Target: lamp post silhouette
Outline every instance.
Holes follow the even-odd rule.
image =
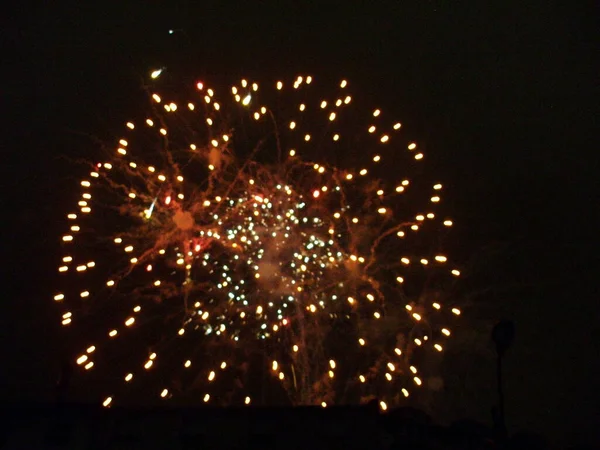
[[[497,361],[497,383],[498,405],[492,409],[495,427],[500,438],[503,440],[507,438],[507,432],[505,420],[504,397],[503,389],[502,366],[502,361],[505,354],[508,349],[514,341],[515,329],[513,322],[509,320],[505,319],[497,323],[492,330],[492,339],[496,345]]]

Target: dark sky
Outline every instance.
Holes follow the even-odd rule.
[[[468,417],[489,422],[494,375],[493,355],[487,334],[495,321],[506,316],[516,321],[517,339],[506,360],[507,416],[511,429],[528,428],[558,439],[593,439],[593,417],[598,417],[599,294],[594,277],[600,269],[597,240],[599,158],[594,143],[598,127],[598,88],[593,86],[598,55],[598,11],[592,4],[566,7],[555,2],[449,2],[445,1],[335,2],[337,6],[325,7],[323,2],[280,1],[274,2],[179,2],[57,2],[51,6],[17,5],[6,12],[2,29],[2,179],[4,310],[2,317],[2,364],[9,383],[2,383],[2,399],[50,400],[65,336],[58,331],[58,314],[51,302],[65,201],[73,181],[70,164],[59,157],[85,155],[90,142],[83,135],[104,133],[134,109],[131,93],[151,67],[165,66],[175,75],[235,78],[247,74],[268,78],[304,73],[346,76],[374,99],[383,99],[402,115],[403,124],[428,150],[429,162],[450,188],[457,223],[454,247],[472,273],[464,288],[469,306],[446,370],[452,373],[448,399],[439,408],[440,421]]]

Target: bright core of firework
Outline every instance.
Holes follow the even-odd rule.
[[[243,80],[230,89],[231,96],[218,102],[215,90],[197,82],[192,97],[183,102],[167,100],[168,94],[151,93],[153,113],[142,120],[126,123],[126,135],[117,139],[115,151],[104,162],[96,163],[82,183],[77,212],[68,213],[70,231],[62,237],[65,253],[58,269],[68,287],[53,298],[65,306],[61,324],[71,327],[77,317],[96,319],[95,311],[112,309],[103,338],[83,343],[86,349],[75,362],[87,370],[111,366],[102,360],[92,361],[97,349],[121,338],[127,348],[127,336],[137,328],[152,326],[160,337],[146,343],[151,350],[135,368],[131,362],[122,375],[125,385],[133,383],[137,372],[154,371],[166,352],[165,364],[204,375],[202,401],[216,401],[220,390],[210,388],[219,373],[241,367],[246,356],[259,352],[293,403],[329,404],[341,401],[335,388],[337,366],[345,366],[343,383],[356,383],[361,399],[370,394],[385,398],[384,386],[410,396],[403,384],[408,377],[416,388],[423,384],[412,361],[418,349],[428,347],[441,353],[443,339],[451,334],[447,327],[433,332],[433,320],[448,321],[447,312],[459,316],[459,308],[442,308],[441,302],[403,293],[403,286],[426,270],[458,277],[445,255],[411,246],[410,239],[422,230],[433,235],[452,225],[450,218],[437,216],[434,207],[441,202],[441,183],[430,185],[429,201],[409,217],[399,208],[414,184],[407,177],[391,184],[370,174],[382,168],[385,146],[399,150],[392,137],[400,132],[401,123],[385,121],[381,109],[373,109],[361,129],[342,123],[344,115],[354,117],[345,79],[329,99],[318,99],[309,92],[313,77],[297,77],[286,89],[280,80],[271,86],[274,96],[291,98],[281,114],[262,103],[258,84]],[[326,162],[331,146],[352,145],[358,133],[372,152],[357,169],[340,168]],[[162,398],[173,397],[182,384],[166,381],[155,392]],[[420,164],[423,156],[415,142],[402,144],[413,164]],[[384,340],[380,323],[403,324],[405,330],[392,328]],[[227,349],[216,353],[193,360],[199,348]],[[173,361],[173,346],[187,351],[180,361]],[[349,331],[341,338],[329,338],[345,326]],[[241,385],[243,404],[250,404],[251,398]],[[110,406],[115,398],[112,390],[103,405]],[[394,400],[380,401],[384,410]]]

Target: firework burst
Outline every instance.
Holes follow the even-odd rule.
[[[258,84],[241,79],[222,97],[201,82],[188,91],[188,99],[155,85],[151,87],[149,115],[127,124],[102,161],[91,165],[90,173],[82,180],[77,209],[68,214],[70,232],[62,237],[64,252],[59,270],[63,288],[53,299],[63,307],[62,324],[67,327],[79,326],[77,363],[83,370],[102,373],[106,386],[105,407],[137,391],[154,398],[189,398],[217,404],[288,402],[295,404],[332,404],[378,398],[383,409],[398,403],[426,381],[417,367],[424,354],[442,352],[450,318],[461,311],[442,303],[443,294],[458,272],[440,250],[439,238],[453,223],[437,212],[442,185],[411,179],[408,174],[417,172],[424,156],[416,144],[402,136],[401,124],[390,120],[377,108],[360,114],[344,79],[329,94],[321,95],[311,77],[298,77],[288,84],[279,81],[260,88]]]

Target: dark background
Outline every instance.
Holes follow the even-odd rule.
[[[91,155],[95,149],[87,135],[107,133],[136,109],[133,93],[151,68],[164,66],[175,75],[235,78],[252,73],[268,79],[302,73],[348,78],[360,91],[392,108],[412,135],[427,149],[428,162],[448,187],[455,220],[454,251],[465,264],[464,313],[445,364],[446,387],[432,405],[433,417],[442,422],[466,417],[489,422],[494,396],[494,357],[488,331],[502,316],[515,320],[517,338],[506,359],[507,424],[511,430],[528,428],[559,442],[594,441],[600,411],[598,391],[599,319],[597,276],[600,268],[597,243],[598,207],[597,105],[598,11],[593,3],[536,1],[532,2],[425,1],[367,2],[158,2],[56,2],[45,6],[24,2],[5,11],[2,32],[1,201],[3,298],[1,363],[6,380],[1,383],[1,399],[51,401],[65,338],[59,327],[59,312],[52,307],[52,297],[64,215],[76,177],[71,164],[60,158]]]

